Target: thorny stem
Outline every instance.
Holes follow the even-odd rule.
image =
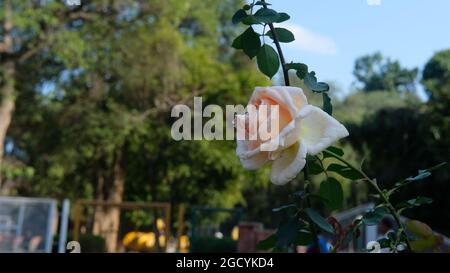
[[[273,39],[275,45],[280,59],[284,80],[286,86],[290,86],[290,83],[288,69],[286,69],[286,64],[285,60],[280,43],[276,32],[274,27],[272,23],[269,23],[268,25],[271,31]],[[267,8],[267,4],[266,4],[265,0],[262,0],[263,6],[265,8]]]
[[[410,242],[407,234],[406,233],[405,228],[400,218],[400,214],[398,212],[389,200],[388,196],[385,193],[378,185],[376,181],[370,178],[361,170],[355,167],[349,162],[338,155],[332,152],[326,150],[322,153],[328,154],[346,165],[350,168],[356,171],[362,175],[364,179],[372,186],[379,195],[383,202],[386,207],[394,218],[398,226],[405,238],[408,250],[411,252],[412,250]]]
[[[317,233],[317,231],[315,225],[311,220],[310,222],[310,228],[313,240],[313,248],[319,253],[321,252],[320,248],[319,239]],[[310,192],[310,183],[309,178],[308,167],[307,162],[304,169],[304,190],[307,195]],[[309,195],[306,196],[306,203],[307,207],[311,207],[311,201]]]
[[[290,86],[290,83],[288,69],[286,69],[286,64],[285,60],[279,40],[278,36],[272,23],[267,24],[271,31],[273,40],[277,50],[279,56],[283,74],[285,86]],[[316,228],[314,223],[311,220],[310,224],[310,228],[313,239],[313,245],[317,252],[320,253],[320,246]],[[308,170],[307,164],[304,169],[304,179],[305,183],[304,188],[305,193],[308,194],[310,190],[310,186]],[[307,207],[311,207],[311,201],[309,196],[307,194],[306,200]],[[265,0],[262,0],[263,6],[264,8],[268,8],[266,3]]]
[[[286,64],[285,60],[279,40],[278,36],[272,23],[267,24],[271,31],[273,40],[277,50],[279,56],[283,74],[285,86],[290,86],[290,83],[288,69],[286,69]],[[311,220],[310,224],[310,228],[313,239],[313,244],[315,249],[320,253],[320,246],[316,228],[313,222]],[[305,183],[304,190],[307,195],[310,187],[309,184],[309,180],[308,169],[305,165],[304,172],[304,177]],[[311,206],[310,196],[306,196],[306,202],[308,207],[312,207]],[[263,6],[264,8],[268,8],[266,3],[265,0],[262,0]]]

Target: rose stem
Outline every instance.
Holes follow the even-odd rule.
[[[284,80],[286,86],[290,86],[289,74],[286,68],[286,64],[285,60],[279,40],[278,36],[272,23],[268,23],[269,27],[271,31],[274,42],[279,56],[283,72]],[[311,220],[310,227],[313,239],[313,244],[315,249],[320,253],[320,247],[317,234],[314,223]],[[309,192],[309,178],[307,166],[304,169],[305,190],[305,194]],[[306,197],[307,206],[311,208],[311,204],[309,196]],[[268,8],[265,0],[262,0],[263,6],[264,8]]]
[[[321,253],[319,241],[316,229],[314,222],[310,219],[310,229],[313,239],[313,247],[316,251],[317,253]],[[304,184],[305,182],[304,189],[306,194],[308,194],[310,189],[310,183],[309,179],[308,166],[307,161],[306,164],[304,168]],[[306,205],[311,208],[311,201],[309,195],[306,195]]]
[[[272,34],[273,40],[277,49],[278,54],[280,59],[281,64],[284,78],[285,84],[286,86],[290,86],[289,74],[287,68],[286,70],[286,65],[285,60],[277,34],[273,25],[273,23],[270,23],[268,24]],[[265,0],[262,0],[263,6],[264,8],[268,8],[266,3]]]

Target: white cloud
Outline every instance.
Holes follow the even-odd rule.
[[[333,39],[314,32],[302,26],[296,24],[288,23],[283,23],[278,26],[283,27],[289,30],[293,33],[295,37],[295,41],[286,45],[291,47],[295,49],[321,54],[329,55],[333,55],[337,54],[338,49],[336,44]]]

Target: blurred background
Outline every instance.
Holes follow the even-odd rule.
[[[236,157],[234,141],[173,141],[169,132],[174,121],[169,115],[175,104],[193,105],[193,96],[203,96],[203,104],[246,104],[254,87],[281,83],[279,75],[272,83],[258,71],[254,62],[229,46],[242,29],[231,24],[231,17],[245,2],[240,0],[98,0],[64,1],[38,0],[22,1],[0,0],[0,252],[47,252],[66,251],[66,241],[78,241],[83,252],[188,252],[215,252],[254,251],[256,242],[270,235],[284,217],[283,213],[272,213],[272,208],[288,203],[289,195],[301,186],[301,180],[282,187],[269,184],[268,168],[255,172],[245,171]],[[338,1],[274,1],[274,9],[289,12],[293,19],[285,26],[294,32],[297,42],[285,47],[288,61],[305,62],[332,86],[334,116],[350,130],[350,136],[339,144],[351,162],[359,164],[384,187],[389,187],[399,180],[417,174],[418,170],[427,168],[449,160],[450,146],[450,18],[443,13],[450,9],[449,1],[380,1],[379,5],[370,5],[364,0]],[[437,232],[450,236],[450,169],[446,167],[436,172],[424,182],[415,184],[396,196],[400,201],[420,194],[434,199],[431,205],[405,212],[405,216],[426,222]],[[344,218],[363,212],[372,202],[370,189],[363,183],[342,182],[346,197],[342,209],[333,213]],[[304,88],[312,104],[321,105],[321,96],[316,97],[292,75],[293,84]],[[323,178],[319,176],[314,181],[316,188]],[[355,244],[355,250],[363,246]]]

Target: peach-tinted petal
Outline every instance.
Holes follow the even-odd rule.
[[[287,114],[283,111],[289,111],[291,121],[295,116],[299,109],[300,109],[307,104],[307,99],[303,92],[302,88],[283,86],[274,86],[272,87],[256,87],[253,93],[249,103],[258,106],[264,101],[269,103],[273,105],[274,104],[280,105],[280,116],[285,120]]]
[[[283,185],[289,182],[294,179],[297,175],[304,167],[306,163],[306,147],[302,142],[298,142],[290,147],[282,151],[278,158],[273,162],[271,174],[271,180],[273,184],[279,185]]]

